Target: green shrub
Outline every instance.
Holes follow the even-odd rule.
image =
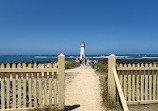
[[[103,72],[108,72],[108,64],[106,63],[102,64],[104,63],[96,63],[97,68],[96,71],[98,72],[105,73]]]
[[[65,68],[65,69],[69,69],[74,68],[80,66],[79,62],[77,62],[74,60],[68,60],[70,61],[66,61]]]

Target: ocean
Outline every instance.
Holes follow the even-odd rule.
[[[57,56],[59,55],[0,55],[0,64],[10,63],[14,63],[21,62],[23,59],[25,62],[29,62],[33,60],[34,61],[57,61]],[[123,55],[119,54],[121,55],[116,55],[116,58],[119,59],[158,59],[158,54],[129,54]],[[108,58],[109,55],[86,55],[87,60],[89,58],[95,58],[93,59],[102,58]],[[65,55],[66,60],[74,59],[78,59],[79,57],[79,55]]]

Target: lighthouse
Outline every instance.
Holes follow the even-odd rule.
[[[85,42],[83,40],[80,45],[80,60],[83,59],[81,60],[85,59]]]

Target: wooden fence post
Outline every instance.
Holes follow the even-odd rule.
[[[116,87],[114,77],[113,70],[112,69],[116,67],[116,56],[113,54],[111,54],[108,59],[108,93],[111,101],[114,102],[116,101]]]
[[[65,100],[65,56],[62,54],[61,53],[58,57],[58,82],[59,80],[58,89],[58,109],[60,110],[64,110]]]

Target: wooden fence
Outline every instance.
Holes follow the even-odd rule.
[[[116,56],[112,54],[112,55],[109,56],[108,63],[108,91],[111,101],[115,103],[118,96],[119,96],[123,106],[124,111],[128,111],[127,103],[128,105],[132,104],[136,104],[140,103],[141,104],[158,103],[158,67],[154,64],[118,64],[117,66],[116,61]],[[117,91],[116,89],[117,87]],[[118,90],[118,94],[117,92]]]
[[[117,68],[119,78],[125,97],[125,98],[128,104],[136,104],[138,103],[143,104],[154,103],[158,103],[158,67],[156,67],[156,64],[132,64],[132,65],[130,64],[126,65],[128,64],[121,65],[123,64],[119,64]]]
[[[42,107],[45,105],[50,105],[54,104],[55,107],[58,107],[59,110],[64,109],[65,101],[65,56],[61,53],[58,57],[58,66],[55,64],[49,64],[49,66],[45,65],[43,68],[41,64],[35,64],[37,63],[32,64],[28,64],[28,67],[26,63],[20,64],[11,64],[13,65],[7,64],[6,65],[2,64],[0,66],[0,72],[1,88],[0,92],[1,96],[0,101],[0,106],[1,110],[28,110],[33,109],[36,107]]]

